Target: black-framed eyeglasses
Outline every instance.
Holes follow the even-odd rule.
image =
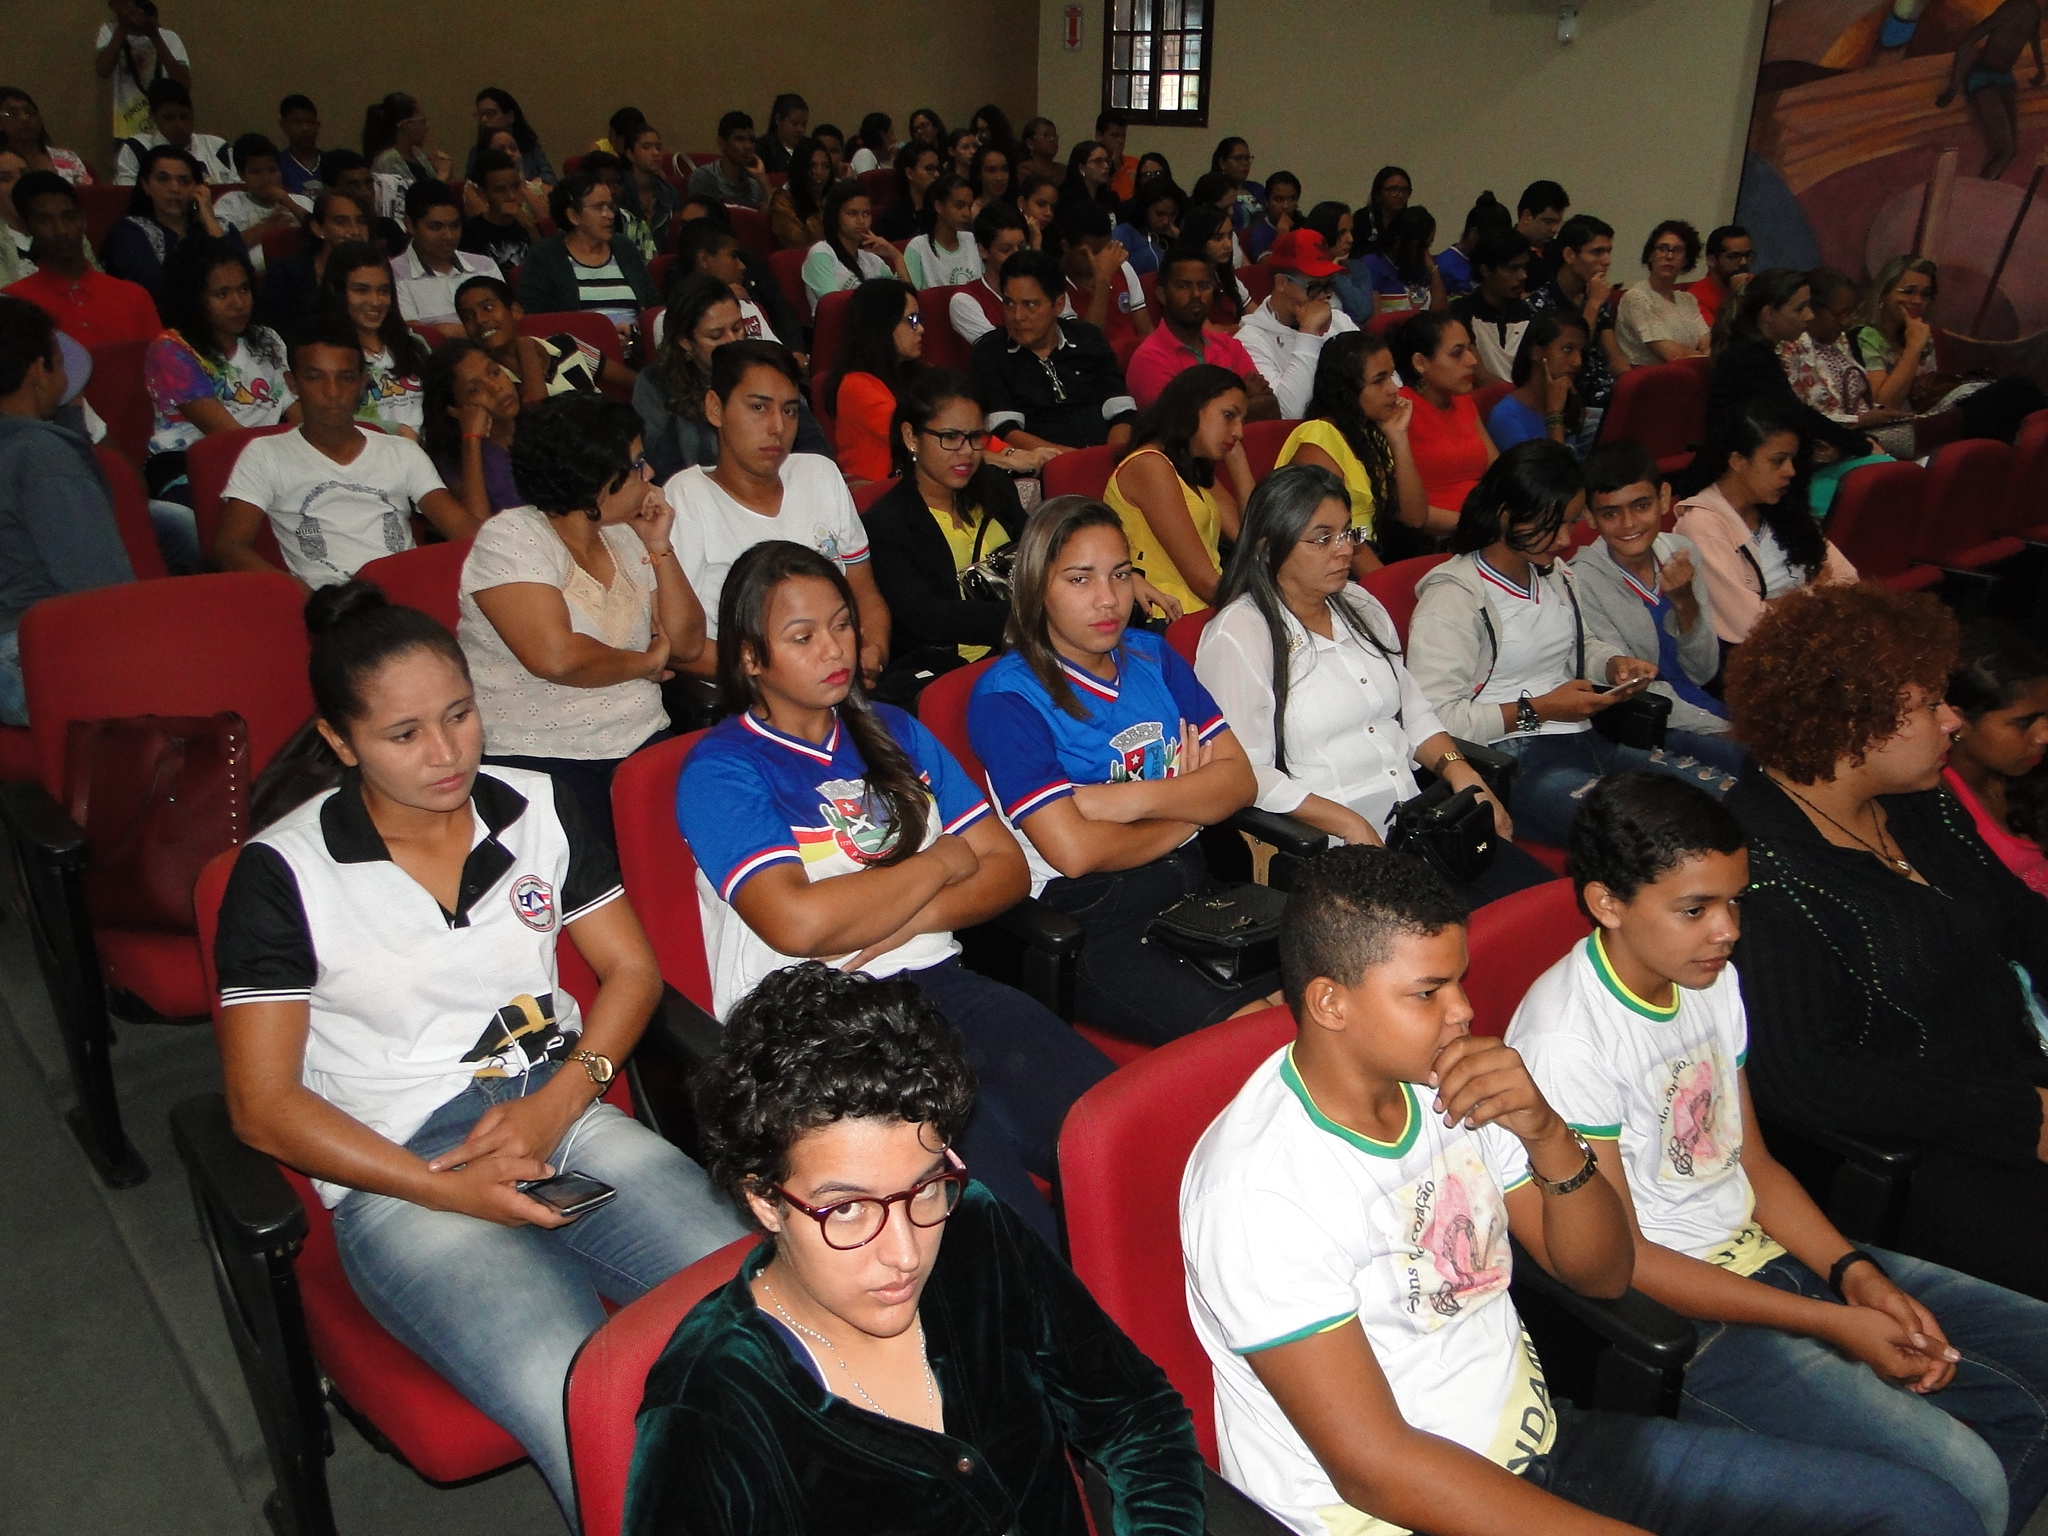
[[[945,452],[956,452],[967,447],[978,452],[984,449],[993,434],[985,430],[960,431],[919,428],[919,434],[934,438]]]
[[[817,1208],[797,1199],[782,1186],[774,1186],[772,1191],[791,1207],[817,1222],[826,1245],[841,1252],[863,1247],[880,1236],[887,1224],[890,1206],[901,1202],[912,1225],[926,1229],[943,1224],[957,1207],[969,1176],[965,1164],[950,1147],[944,1151],[947,1168],[907,1189],[884,1197],[856,1197]]]
[[[1296,542],[1321,550],[1328,550],[1333,543],[1342,543],[1357,547],[1362,546],[1369,541],[1370,531],[1367,527],[1354,525],[1326,532],[1320,536],[1303,538]]]

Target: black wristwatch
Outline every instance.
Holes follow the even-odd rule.
[[[1525,691],[1516,702],[1516,731],[1523,733],[1534,733],[1539,731],[1542,723],[1529,694]]]
[[[1882,1275],[1888,1275],[1881,1264],[1868,1252],[1859,1248],[1851,1248],[1837,1260],[1826,1277],[1829,1288],[1841,1299],[1846,1301],[1842,1287],[1843,1279],[1848,1269],[1858,1263],[1868,1263]]]

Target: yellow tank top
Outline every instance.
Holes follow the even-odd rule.
[[[977,530],[987,514],[978,507],[966,512],[967,527],[957,527],[950,512],[928,506],[928,510],[948,543],[956,573],[963,574],[974,561],[974,544]],[[991,521],[980,546],[983,559],[1011,542],[1007,531],[998,523]],[[964,662],[973,662],[989,654],[990,647],[962,644],[957,649]]]
[[[1352,503],[1352,525],[1372,529],[1376,514],[1376,506],[1371,481],[1361,460],[1352,450],[1335,424],[1326,420],[1310,419],[1302,422],[1288,437],[1276,461],[1276,467],[1291,464],[1302,446],[1314,445],[1328,455],[1338,467]]]
[[[1185,614],[1200,611],[1210,606],[1191,590],[1157,538],[1139,507],[1122,490],[1120,480],[1122,468],[1147,453],[1171,463],[1159,449],[1145,448],[1127,457],[1112,475],[1103,498],[1106,505],[1118,513],[1127,538],[1133,562],[1153,586],[1181,601]],[[1208,489],[1193,487],[1175,477],[1183,493],[1186,510],[1212,562],[1220,566],[1218,552],[1221,524],[1220,510]]]

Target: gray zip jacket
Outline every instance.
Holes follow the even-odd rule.
[[[1418,602],[1409,630],[1407,666],[1446,730],[1458,737],[1488,745],[1516,733],[1504,725],[1499,704],[1475,702],[1498,664],[1498,639],[1505,625],[1471,554],[1457,555],[1427,573],[1417,584]],[[1539,579],[1549,584],[1553,594],[1562,592],[1578,613],[1583,677],[1604,684],[1609,660],[1628,653],[1595,634],[1589,626],[1566,561],[1558,560]]]
[[[1589,637],[1619,649],[1620,653],[1656,663],[1660,652],[1651,611],[1630,586],[1602,538],[1576,552],[1571,561]],[[1673,533],[1658,533],[1653,548],[1660,566],[1682,549],[1695,566],[1691,589],[1701,614],[1689,633],[1678,630],[1676,613],[1667,613],[1663,623],[1676,640],[1679,663],[1693,683],[1706,684],[1720,667],[1719,648],[1703,562],[1689,540]],[[1669,728],[1705,734],[1727,733],[1730,722],[1678,697],[1668,684],[1659,680],[1648,689],[1673,700]]]

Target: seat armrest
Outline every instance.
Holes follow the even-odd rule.
[[[82,867],[86,856],[86,834],[38,782],[26,781],[0,785],[0,815],[24,850],[44,864]]]
[[[718,1021],[673,986],[664,984],[662,997],[628,1063],[628,1079],[638,1120],[694,1157],[697,1151],[696,1115],[691,1090],[693,1077],[721,1048],[723,1030]]]
[[[1036,898],[1026,897],[991,920],[991,926],[1040,953],[1057,957],[1078,954],[1085,933],[1076,920]]]
[[[195,1193],[212,1215],[218,1235],[250,1254],[264,1254],[294,1247],[305,1239],[308,1221],[301,1200],[280,1171],[275,1160],[236,1138],[223,1094],[208,1093],[181,1101],[170,1112],[173,1142],[190,1175]]]
[[[1283,1536],[1292,1529],[1262,1506],[1229,1483],[1213,1469],[1205,1465],[1203,1471],[1205,1502],[1204,1525],[1205,1536]]]
[[[1453,737],[1453,746],[1475,769],[1495,796],[1504,804],[1511,804],[1513,790],[1519,767],[1518,759],[1493,747]]]
[[[1917,1168],[1921,1155],[1917,1147],[1887,1147],[1848,1134],[1812,1126],[1802,1126],[1796,1133],[1829,1152],[1869,1172],[1889,1178],[1904,1178]]]
[[[1515,1281],[1535,1291],[1633,1360],[1658,1372],[1681,1370],[1690,1360],[1698,1344],[1693,1323],[1670,1308],[1632,1289],[1614,1300],[1580,1295],[1539,1265],[1517,1241],[1513,1246]]]
[[[1232,830],[1244,833],[1276,847],[1281,853],[1299,858],[1306,858],[1327,850],[1331,835],[1293,816],[1266,811],[1253,806],[1234,813],[1224,824]]]

